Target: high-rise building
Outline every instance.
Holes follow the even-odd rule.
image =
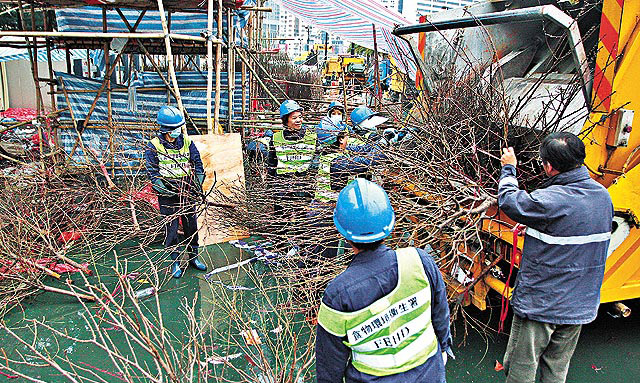
[[[311,25],[305,23],[293,14],[287,11],[276,1],[272,0],[265,2],[264,6],[270,7],[273,11],[264,14],[263,27],[263,37],[270,39],[270,47],[285,49],[289,56],[293,58],[304,52],[310,51],[314,46],[314,44],[324,44],[326,38],[329,44],[333,49],[328,52],[329,55],[343,53],[346,48],[342,40],[337,36],[330,34],[326,37],[324,33],[319,29]]]
[[[416,19],[416,8],[417,0],[378,0],[386,7],[392,9],[400,14],[407,19],[412,22]]]
[[[421,16],[436,12],[442,11],[447,9],[463,7],[471,4],[479,0],[416,0],[416,21]]]

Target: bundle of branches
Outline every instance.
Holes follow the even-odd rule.
[[[428,93],[416,99],[410,113],[396,105],[383,105],[382,111],[391,118],[388,126],[394,126],[402,139],[392,144],[378,145],[377,151],[382,153],[386,159],[370,167],[367,176],[382,185],[389,193],[397,218],[395,232],[387,241],[392,246],[430,246],[436,250],[434,254],[445,272],[458,262],[460,251],[483,251],[482,222],[485,218],[497,217],[497,188],[501,165],[499,160],[502,147],[513,146],[519,155],[518,176],[521,187],[530,190],[538,186],[543,179],[543,172],[537,160],[540,141],[551,132],[579,128],[587,115],[587,108],[569,107],[581,93],[576,76],[563,75],[566,85],[547,93],[548,101],[538,102],[536,90],[544,88],[546,79],[555,81],[552,64],[547,71],[532,77],[534,85],[526,92],[511,94],[500,71],[492,66],[469,67],[458,71],[449,68]],[[251,162],[247,173],[264,175],[248,179],[246,195],[231,197],[236,204],[247,209],[220,211],[220,220],[246,225],[251,233],[261,236],[275,247],[280,254],[291,254],[281,262],[287,266],[280,269],[282,277],[298,288],[299,308],[317,307],[322,290],[328,281],[345,267],[350,254],[329,259],[322,258],[327,247],[342,254],[345,249],[339,245],[340,237],[333,227],[331,205],[313,203],[316,172],[312,169],[306,177],[265,177],[264,163]],[[530,102],[540,106],[534,115],[522,112]],[[555,60],[559,62],[568,57],[559,51]],[[355,152],[352,157],[363,156]]]
[[[83,302],[80,313],[82,332],[63,328],[44,319],[26,320],[15,326],[0,321],[0,333],[6,341],[0,371],[5,377],[18,377],[37,382],[36,376],[61,376],[64,381],[77,382],[111,381],[138,382],[226,381],[231,382],[272,382],[295,383],[312,381],[313,350],[315,325],[301,314],[291,315],[289,300],[292,289],[264,268],[249,271],[245,278],[211,278],[209,290],[203,285],[201,297],[185,298],[179,302],[178,310],[169,315],[162,301],[162,272],[148,253],[140,251],[151,287],[136,291],[132,284],[128,262],[117,256],[114,268],[120,295],[99,278],[83,276],[84,288],[70,287],[79,296],[87,297],[96,303],[89,305]],[[100,365],[93,366],[91,360],[100,360]],[[49,342],[45,345],[41,340],[44,336]],[[90,359],[85,356],[89,353],[95,356]]]
[[[48,276],[59,280],[62,272],[69,271],[81,271],[87,274],[92,272],[93,262],[116,246],[135,237],[142,244],[151,242],[161,229],[159,213],[141,192],[141,181],[136,178],[124,179],[117,185],[108,186],[102,177],[89,169],[73,175],[58,176],[50,172],[42,173],[37,167],[28,176],[24,174],[7,178],[0,188],[0,279],[0,313],[17,304],[24,298],[39,291],[55,291],[43,278]]]
[[[320,84],[321,78],[319,71],[315,70],[310,70],[306,67],[293,64],[288,56],[282,52],[277,54],[272,54],[258,55],[257,57],[262,67],[268,68],[270,74],[284,92],[285,94],[279,91],[276,86],[267,82],[267,85],[278,98],[285,96],[290,99],[318,99],[322,98],[322,90],[316,87],[312,87],[306,84]],[[263,97],[267,96],[263,89],[258,88],[257,97]],[[280,82],[277,80],[284,80]]]

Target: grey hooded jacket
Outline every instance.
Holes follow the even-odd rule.
[[[584,324],[593,321],[597,314],[613,218],[613,206],[608,192],[602,185],[591,179],[585,166],[550,177],[541,188],[530,193],[519,189],[515,167],[506,164],[502,169],[498,190],[499,207],[514,221],[527,226],[521,263],[512,298],[513,311],[519,316],[542,322],[556,324]]]

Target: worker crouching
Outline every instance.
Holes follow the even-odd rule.
[[[196,204],[197,196],[202,194],[202,184],[205,178],[205,174],[201,158],[195,144],[186,136],[181,133],[185,122],[183,114],[179,109],[171,106],[163,106],[157,114],[157,122],[160,127],[158,136],[150,140],[145,151],[146,169],[154,190],[158,196],[160,211],[162,215],[169,218],[165,226],[165,236],[164,247],[171,250],[172,268],[171,273],[174,278],[180,278],[183,272],[178,259],[180,253],[178,245],[186,245],[190,265],[198,270],[205,271],[208,267],[198,259],[198,232],[196,212]],[[179,243],[178,238],[178,225],[181,217],[185,240]]]
[[[339,194],[334,213],[334,222],[337,229],[352,247],[355,256],[346,270],[330,282],[324,293],[318,316],[316,348],[316,369],[318,382],[445,382],[445,365],[450,344],[449,312],[444,281],[434,261],[426,251],[414,248],[392,250],[381,242],[392,233],[395,222],[395,215],[386,192],[377,184],[358,178],[347,185]]]

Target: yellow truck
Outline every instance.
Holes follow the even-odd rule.
[[[608,189],[614,204],[615,216],[601,295],[601,303],[613,302],[620,314],[627,315],[631,312],[621,301],[640,297],[640,131],[640,113],[634,113],[640,106],[640,93],[637,88],[640,77],[640,0],[603,0],[586,11],[582,2],[555,1],[543,6],[531,6],[532,2],[523,0],[505,1],[492,0],[457,10],[451,10],[431,15],[427,23],[397,28],[393,33],[408,40],[423,76],[419,78],[420,85],[428,90],[433,55],[444,57],[441,38],[455,36],[459,48],[469,57],[474,57],[488,65],[499,66],[505,74],[503,84],[508,97],[515,99],[532,88],[514,86],[533,80],[543,82],[542,92],[548,92],[563,79],[569,79],[568,84],[578,75],[582,106],[589,105],[588,118],[572,122],[571,130],[582,134],[587,150],[586,165],[593,178]],[[448,276],[455,292],[463,294],[463,302],[485,310],[489,289],[510,296],[513,280],[507,282],[506,273],[491,272],[502,262],[509,268],[512,263],[518,269],[523,240],[517,242],[517,251],[513,252],[513,222],[501,213],[490,210],[481,224],[488,248],[480,253],[466,250],[464,265]],[[550,34],[566,36],[571,53],[564,68],[571,69],[545,78],[536,78],[535,73],[549,58],[546,45]],[[597,52],[595,62],[587,60],[586,52]],[[417,44],[405,37],[412,34],[418,37]],[[538,97],[543,101],[547,95],[540,93]],[[454,60],[451,65],[465,65]]]
[[[365,59],[359,56],[343,55],[335,57],[329,57],[325,63],[322,74],[326,82],[330,82],[334,74],[336,79],[340,79],[344,73],[346,82],[348,82],[353,79],[360,81],[365,81]]]

